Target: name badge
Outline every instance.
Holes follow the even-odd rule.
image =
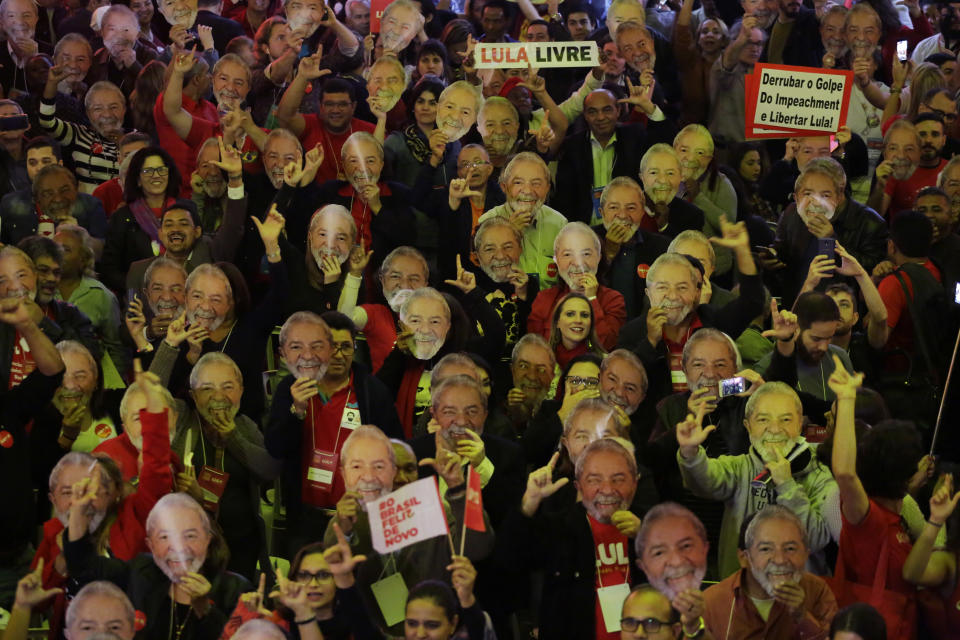
[[[197,482],[202,491],[204,508],[212,513],[216,513],[219,505],[219,501],[225,491],[226,485],[229,479],[229,474],[218,469],[204,465],[201,469],[197,477]]]
[[[596,590],[606,630],[609,633],[621,631],[621,615],[623,603],[630,593],[630,585],[626,583],[604,587],[600,587]]]
[[[387,626],[392,626],[401,622],[405,619],[405,613],[408,590],[400,573],[395,573],[371,585],[371,590],[376,600]],[[619,620],[617,630],[619,628]]]
[[[344,429],[354,430],[361,425],[361,418],[358,406],[355,404],[348,403],[345,407],[341,418],[340,427]]]

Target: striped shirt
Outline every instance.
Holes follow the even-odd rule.
[[[41,99],[39,123],[49,134],[60,142],[71,157],[77,177],[79,190],[85,193],[92,194],[96,187],[119,174],[117,159],[118,144],[103,137],[92,127],[65,121],[55,116],[56,107],[52,101]]]

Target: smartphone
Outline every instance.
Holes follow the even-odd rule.
[[[905,62],[907,59],[907,40],[901,40],[897,42],[897,55],[900,62]]]
[[[28,129],[30,126],[27,115],[23,114],[4,116],[0,117],[0,131],[10,131],[24,129]]]
[[[758,246],[758,252],[764,254],[772,258],[777,258],[777,252],[775,248],[771,246]]]
[[[745,378],[741,376],[721,380],[719,384],[719,397],[721,398],[742,393],[746,390],[746,383]]]
[[[836,261],[836,240],[832,238],[820,238],[817,243],[818,245],[818,255],[824,255],[834,262]]]
[[[960,282],[957,282],[955,288],[955,302],[956,304],[960,305]]]

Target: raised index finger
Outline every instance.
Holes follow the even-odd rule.
[[[264,595],[265,589],[265,573],[261,572],[259,580],[259,584],[258,586],[257,593],[261,601],[262,601]]]
[[[553,454],[553,455],[548,463],[547,467],[550,471],[552,475],[552,473],[556,463],[557,463],[559,456],[559,450]]]

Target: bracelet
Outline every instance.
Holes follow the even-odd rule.
[[[296,625],[301,626],[315,622],[316,622],[316,617],[312,617],[305,620],[294,620],[294,621]]]
[[[890,93],[893,94],[899,94],[902,92],[902,88],[900,89],[891,88]]]
[[[242,180],[242,173],[240,174],[228,175],[228,179],[233,180]]]
[[[929,519],[925,521],[928,523],[926,524],[928,524],[935,527],[936,528],[941,528],[945,525],[942,522],[938,523]]]

